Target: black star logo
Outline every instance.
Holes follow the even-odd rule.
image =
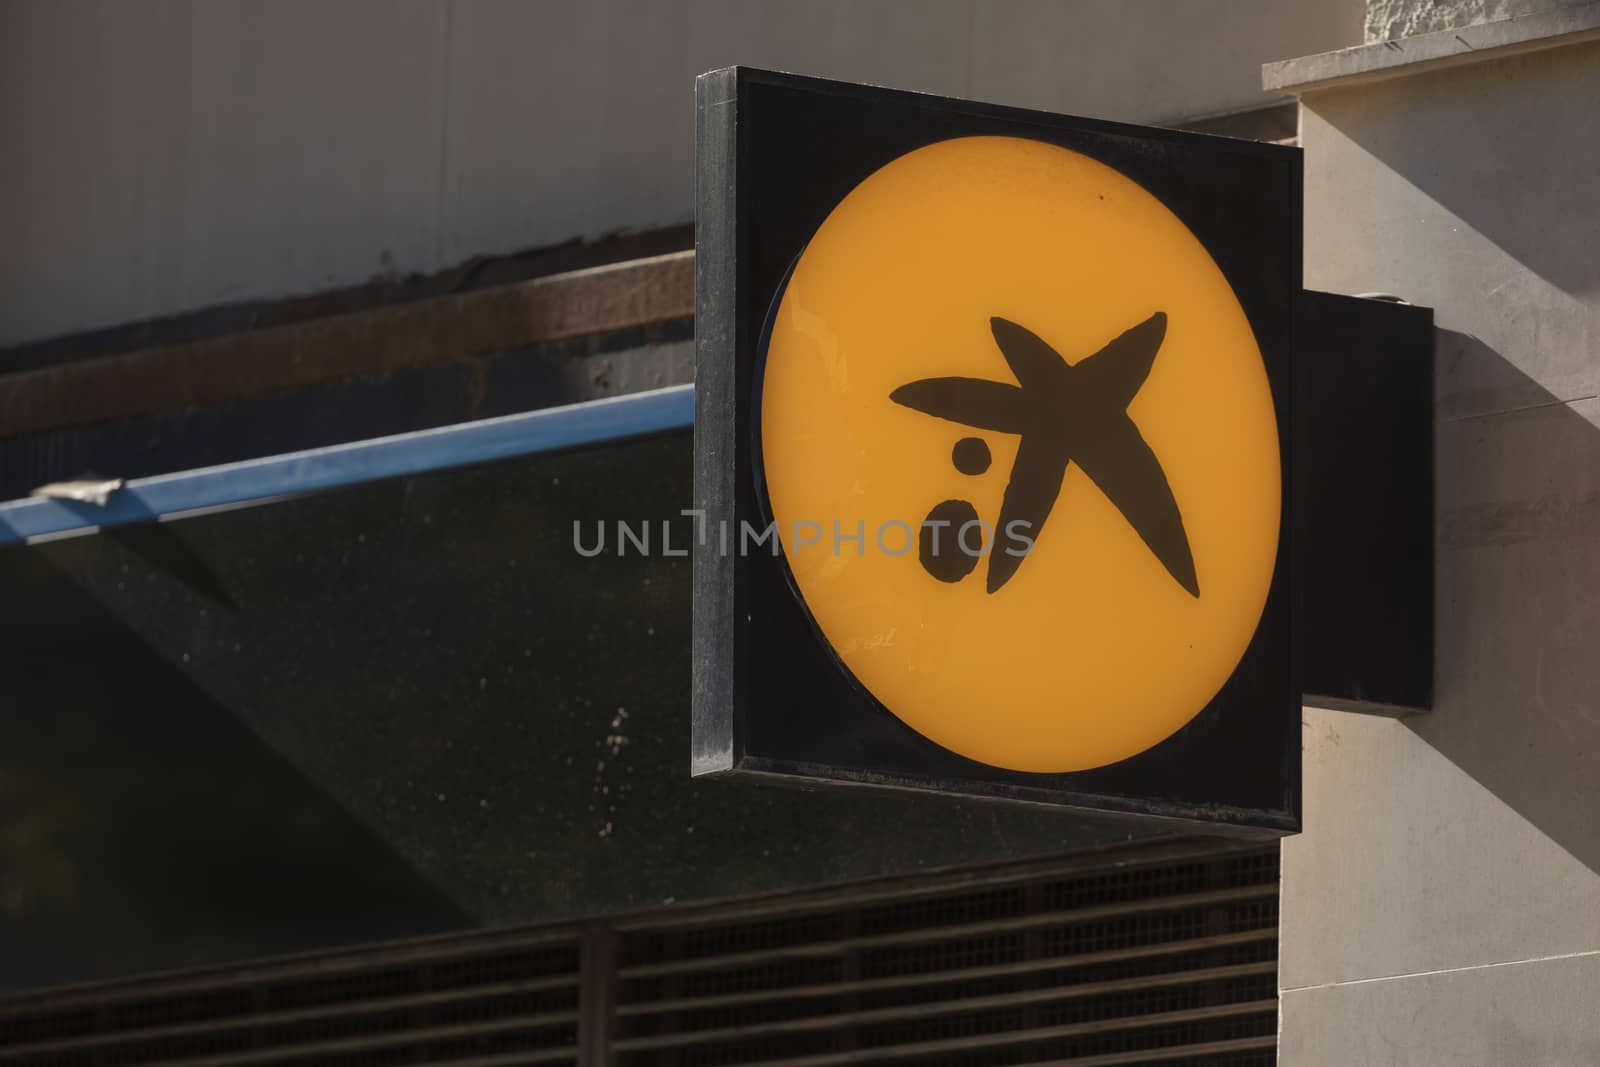
[[[1194,563],[1181,516],[1162,467],[1126,409],[1147,378],[1166,332],[1166,314],[1158,311],[1080,362],[1071,365],[1034,333],[1001,317],[990,318],[992,335],[1019,384],[964,377],[923,378],[895,389],[889,398],[896,403],[942,419],[1022,438],[1003,499],[996,543],[990,553],[986,587],[990,594],[1002,587],[1019,568],[1027,552],[1001,551],[999,538],[1009,538],[1015,521],[1036,538],[1053,508],[1069,463],[1076,463],[1117,508],[1175,580],[1194,597],[1200,596]]]

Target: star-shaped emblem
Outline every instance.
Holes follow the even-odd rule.
[[[932,416],[984,430],[1017,435],[1021,438],[997,525],[998,537],[1008,539],[1016,521],[1036,539],[1054,506],[1068,465],[1075,462],[1112,502],[1174,579],[1194,597],[1200,596],[1195,567],[1181,515],[1161,465],[1126,409],[1148,376],[1166,333],[1167,316],[1158,311],[1076,364],[1070,364],[1034,333],[1001,317],[990,318],[991,332],[1018,384],[967,377],[928,378],[902,385],[890,394],[894,402]],[[998,539],[990,552],[986,591],[996,592],[1016,573],[1027,553],[1003,549]]]

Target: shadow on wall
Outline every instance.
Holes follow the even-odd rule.
[[[1436,702],[1433,713],[1405,720],[1413,731],[1589,868],[1600,874],[1600,399],[1562,403],[1476,337],[1440,329],[1435,346],[1440,391],[1467,380],[1527,400],[1516,409],[1454,415],[1442,401],[1437,429]]]
[[[1315,114],[1508,255],[1534,278],[1509,280],[1516,287],[1541,282],[1572,296],[1600,297],[1600,255],[1596,255],[1595,191],[1599,150],[1580,131],[1594,130],[1600,41],[1531,53],[1429,74],[1426,102],[1419,104],[1417,83],[1402,78],[1353,94],[1327,94],[1315,100]],[[1395,233],[1421,234],[1431,247],[1447,239],[1408,217]],[[1385,113],[1418,115],[1418,121],[1378,121]],[[1510,310],[1517,294],[1501,291],[1498,310]],[[1449,277],[1450,264],[1442,264],[1437,277]],[[1475,256],[1466,267],[1484,262]]]
[[[1600,397],[1600,275],[1594,195],[1600,144],[1576,134],[1594,126],[1593,102],[1600,91],[1600,43],[1585,43],[1374,84],[1359,91],[1317,94],[1304,113],[1309,200],[1350,210],[1308,212],[1307,247],[1313,249],[1313,282],[1332,287],[1360,272],[1366,288],[1387,288],[1438,311],[1436,375],[1436,708],[1406,722],[1411,730],[1590,869],[1600,873]]]

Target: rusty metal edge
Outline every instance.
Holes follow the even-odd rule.
[[[216,404],[258,395],[344,380],[367,374],[481,358],[531,345],[691,318],[693,313],[694,252],[683,251],[534,279],[526,282],[186,343],[67,363],[0,378],[0,438]]]

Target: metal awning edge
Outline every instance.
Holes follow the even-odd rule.
[[[693,385],[671,387],[197,469],[130,480],[110,495],[105,505],[50,498],[27,498],[0,503],[0,545],[39,541],[92,533],[106,527],[161,520],[255,504],[379,480],[624,439],[693,426]]]

